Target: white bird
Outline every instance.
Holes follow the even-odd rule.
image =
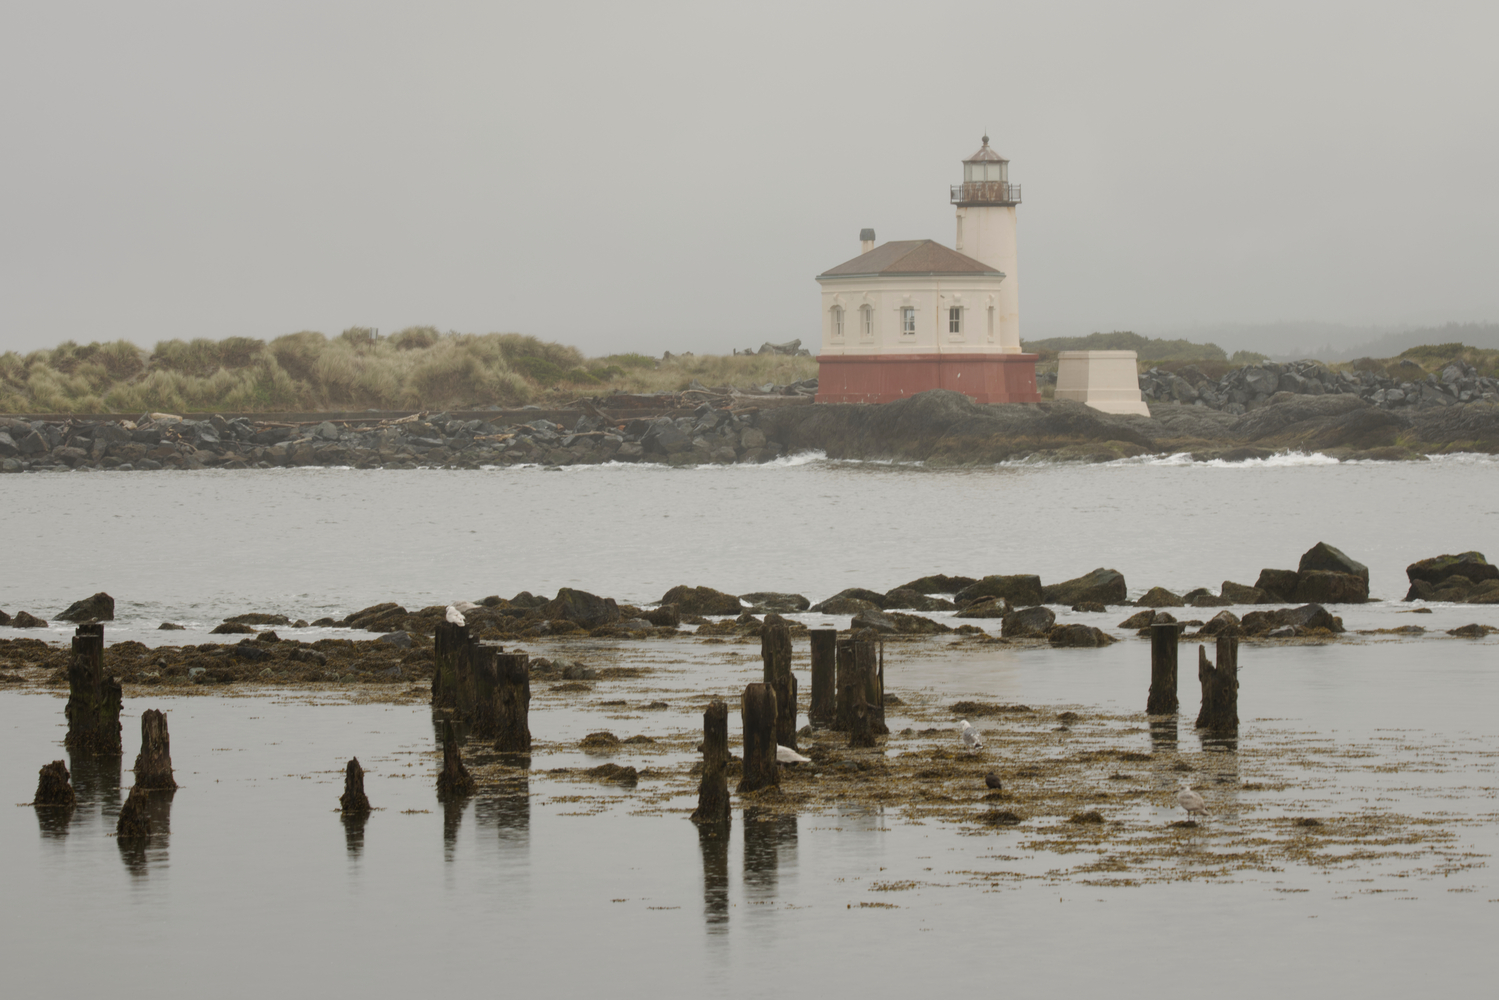
[[[966,747],[972,750],[977,750],[983,748],[983,742],[977,730],[965,719],[960,721],[959,731],[962,741]]]
[[[462,612],[455,606],[451,605],[446,608],[445,618],[448,623],[456,625],[466,625],[466,620]]]
[[[1192,790],[1189,782],[1182,780],[1181,787],[1177,797],[1178,804],[1186,810],[1189,820],[1196,814],[1205,813],[1205,801],[1200,794]]]
[[[778,763],[786,764],[797,763],[807,763],[811,762],[811,758],[801,755],[792,749],[778,744],[776,750],[776,758]]]

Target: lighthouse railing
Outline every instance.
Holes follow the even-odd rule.
[[[1018,204],[1021,200],[1021,185],[1000,181],[975,181],[951,186],[951,204]]]

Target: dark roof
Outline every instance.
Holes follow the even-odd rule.
[[[982,145],[980,149],[968,159],[962,162],[981,162],[986,161],[1009,162],[994,150],[988,146],[989,137],[986,135],[982,137]]]
[[[818,277],[837,276],[958,274],[1001,274],[988,265],[930,240],[890,241],[825,272]]]

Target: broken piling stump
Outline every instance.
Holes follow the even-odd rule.
[[[174,779],[170,755],[169,737],[166,717],[160,710],[148,709],[142,714],[141,723],[142,743],[134,765],[135,787],[151,790],[156,789],[174,789],[178,787]]]
[[[497,735],[496,695],[499,682],[497,661],[498,647],[482,643],[470,643],[467,650],[468,680],[472,693],[469,713],[459,715],[471,722],[470,735],[477,739],[492,739]]]
[[[815,629],[810,631],[811,645],[811,696],[809,708],[809,721],[827,726],[834,721],[836,706],[836,653],[837,633],[836,629]]]
[[[776,757],[775,733],[777,717],[776,693],[770,685],[763,683],[754,683],[746,686],[742,697],[741,712],[744,731],[742,777],[736,792],[743,794],[778,785],[780,781],[779,768]]]
[[[340,798],[341,811],[346,815],[358,816],[368,814],[372,809],[364,790],[364,771],[356,758],[350,759],[345,768],[345,789]]]
[[[472,795],[476,789],[476,784],[461,760],[461,755],[451,721],[443,720],[443,766],[437,778],[437,796],[440,801],[446,802]]]
[[[105,676],[103,666],[103,624],[91,623],[78,626],[75,631],[68,671],[70,694],[65,710],[68,726],[65,744],[68,748],[97,755],[116,756],[122,753],[120,714],[122,703],[121,685],[117,679]]]
[[[1146,708],[1146,715],[1162,715],[1175,714],[1179,709],[1177,690],[1179,631],[1176,623],[1151,625],[1151,679]]]
[[[432,706],[439,708],[458,708],[458,676],[457,659],[466,658],[469,644],[469,634],[467,625],[457,625],[444,621],[436,625],[434,640],[434,672],[432,684]]]
[[[64,761],[58,760],[42,767],[39,772],[39,781],[33,802],[33,806],[52,807],[73,807],[76,802],[76,794],[70,780],[70,774]]]
[[[834,714],[831,727],[834,731],[847,732],[851,726],[853,705],[854,651],[852,638],[837,638],[835,645],[835,672],[834,676],[835,692]]]
[[[789,631],[785,625],[772,623],[762,628],[762,654],[764,682],[773,686],[777,697],[776,741],[781,745],[796,750],[796,698],[797,682],[792,670],[792,646]]]
[[[1196,724],[1196,728],[1217,731],[1236,731],[1238,727],[1237,702],[1238,681],[1237,676],[1237,637],[1219,635],[1216,646],[1217,665],[1208,661],[1204,647],[1199,644],[1199,677],[1202,687],[1202,705]]]
[[[703,770],[700,782],[698,807],[691,815],[692,821],[702,826],[727,825],[732,817],[727,783],[728,743],[728,720],[726,703],[716,699],[705,709],[703,727]]]
[[[117,838],[121,841],[139,841],[150,837],[152,830],[146,807],[147,791],[138,787],[133,787],[120,810],[117,823]]]
[[[504,753],[529,753],[531,749],[531,734],[529,728],[529,657],[523,653],[500,653],[495,656],[495,684],[492,698],[495,723],[495,750]]]

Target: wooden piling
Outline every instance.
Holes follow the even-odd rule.
[[[346,815],[358,816],[368,814],[372,809],[364,790],[364,771],[356,758],[351,758],[345,767],[345,789],[340,799],[341,811]]]
[[[850,729],[852,721],[854,668],[854,640],[850,638],[837,638],[835,646],[835,695],[834,716],[831,728],[836,731],[846,732]]]
[[[762,654],[764,682],[772,686],[777,695],[777,711],[776,740],[781,745],[796,750],[796,694],[797,682],[792,670],[792,646],[789,631],[785,625],[772,623],[762,628]]]
[[[105,756],[119,756],[122,752],[120,713],[122,705],[122,692],[119,680],[103,675],[103,624],[92,623],[77,626],[72,642],[72,651],[68,671],[70,694],[65,710],[68,726],[65,744],[69,749]]]
[[[731,813],[727,781],[728,745],[728,728],[727,705],[721,700],[715,700],[705,709],[703,725],[703,770],[700,782],[698,807],[691,815],[692,821],[702,826],[725,826],[730,823]]]
[[[469,634],[467,625],[457,625],[444,621],[437,625],[435,631],[434,660],[435,666],[432,684],[432,706],[439,708],[457,708],[458,677],[457,658],[466,657],[469,643]]]
[[[1178,713],[1179,708],[1177,691],[1179,630],[1175,623],[1151,625],[1151,679],[1146,708],[1146,715],[1166,715]]]
[[[833,722],[836,714],[836,653],[837,629],[815,629],[810,631],[811,645],[811,698],[809,708],[809,721],[826,726]]]
[[[499,685],[497,656],[497,647],[480,643],[470,643],[466,651],[468,685],[470,693],[467,699],[470,704],[469,713],[460,716],[471,722],[470,735],[477,739],[494,739],[497,734],[496,696]]]
[[[740,795],[780,784],[779,768],[776,758],[775,734],[777,715],[776,693],[773,687],[764,683],[747,684],[742,697],[741,710],[744,732],[742,778],[737,790]]]
[[[149,708],[141,716],[141,748],[134,765],[135,787],[149,790],[177,788],[172,769],[167,721],[163,712]]]
[[[444,760],[443,767],[437,778],[437,796],[439,801],[448,802],[472,795],[476,789],[476,784],[462,762],[459,746],[450,720],[443,721],[443,750]]]
[[[39,772],[39,781],[33,802],[33,806],[48,807],[74,807],[76,800],[76,794],[70,780],[70,775],[65,761],[59,760],[43,766]]]
[[[1217,661],[1216,666],[1208,660],[1204,647],[1199,644],[1199,677],[1202,687],[1202,706],[1196,722],[1197,728],[1223,732],[1238,731],[1237,698],[1238,685],[1237,672],[1237,653],[1238,641],[1237,637],[1220,635],[1217,639],[1216,651]]]
[[[498,653],[495,657],[496,670],[493,700],[495,724],[495,750],[504,753],[530,753],[532,737],[529,728],[529,657],[523,653]]]
[[[854,702],[856,714],[858,700],[862,699],[872,735],[888,735],[889,731],[885,721],[883,697],[883,671],[882,650],[878,656],[876,642],[861,638],[853,643],[855,680],[858,687]]]
[[[137,786],[132,788],[120,810],[117,822],[117,841],[137,841],[149,838],[152,832],[150,820],[146,808],[147,791]]]

